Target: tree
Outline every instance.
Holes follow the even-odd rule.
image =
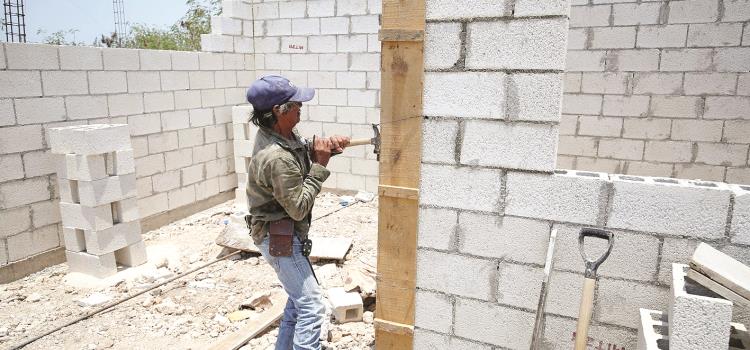
[[[210,22],[211,16],[218,16],[221,12],[220,0],[207,0],[208,2],[197,0],[185,0],[188,6],[188,10],[184,16],[176,23],[166,30],[142,24],[136,24],[131,26],[131,32],[128,38],[125,42],[126,47],[146,49],[175,50],[195,51],[200,50],[200,35],[210,33]]]
[[[60,30],[47,35],[46,34],[46,31],[42,29],[37,29],[37,35],[42,35],[46,35],[43,40],[41,41],[46,44],[57,45],[66,45],[79,46],[86,45],[82,42],[77,42],[75,36],[78,31],[74,29]],[[68,35],[72,36],[72,40],[67,39]]]

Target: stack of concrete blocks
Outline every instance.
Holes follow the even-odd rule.
[[[235,170],[237,174],[238,186],[235,192],[235,208],[240,211],[248,212],[248,200],[246,191],[248,166],[251,158],[255,142],[255,138],[257,131],[257,127],[250,122],[252,110],[252,106],[247,105],[245,106],[234,106],[232,110],[232,118],[234,142],[234,158]]]
[[[136,197],[136,185],[135,164],[127,124],[91,124],[50,129],[50,141],[52,152],[59,155],[58,180],[60,195],[60,206],[67,261],[71,272],[79,272],[102,278],[115,274],[117,270],[117,265],[136,266],[146,262],[145,244],[142,240]]]
[[[750,0],[701,0],[601,1],[572,1],[560,139],[559,162],[561,168],[652,176],[673,177],[750,184],[750,166],[748,156],[750,141],[750,50],[750,32],[746,26],[750,16]]]
[[[654,310],[640,309],[641,321],[639,327],[638,350],[673,350],[677,348],[671,346],[669,339],[669,321],[667,315],[663,312]],[[743,350],[750,349],[750,335],[744,325],[737,323],[730,323],[728,350]],[[700,347],[693,347],[689,349],[697,349]],[[722,350],[728,346],[721,347]]]
[[[252,53],[254,48],[253,46],[252,35],[254,29],[252,26],[253,12],[252,5],[238,0],[224,0],[222,3],[222,14],[219,16],[211,16],[211,34],[201,34],[201,50],[209,52],[221,52]],[[250,25],[243,25],[244,21],[250,23]]]
[[[353,292],[346,292],[342,287],[328,289],[328,299],[332,306],[332,311],[334,318],[338,323],[355,322],[361,321],[363,316],[363,303],[359,293]]]

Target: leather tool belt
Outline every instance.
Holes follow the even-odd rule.
[[[270,222],[269,237],[269,252],[271,256],[292,256],[292,251],[294,232],[294,223],[291,219],[288,218]]]

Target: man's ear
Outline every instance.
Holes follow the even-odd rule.
[[[282,106],[278,105],[275,105],[272,107],[272,111],[274,115],[281,115],[280,107]]]

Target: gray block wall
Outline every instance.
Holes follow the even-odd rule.
[[[750,0],[684,0],[630,1],[572,0],[565,80],[565,91],[558,162],[560,168],[750,184],[750,72]]]
[[[55,160],[49,151],[49,128],[71,125],[105,123],[128,124],[134,153],[139,213],[145,218],[185,206],[237,187],[232,156],[231,106],[244,102],[245,87],[254,79],[252,57],[241,53],[210,53],[96,48],[7,43],[0,45],[0,267],[63,245]]]
[[[591,330],[592,346],[607,349],[636,349],[639,308],[667,310],[672,262],[686,263],[699,241],[711,243],[743,262],[750,263],[746,200],[750,188],[715,182],[618,175],[589,171],[555,170],[565,164],[556,164],[558,137],[566,126],[560,124],[561,96],[566,62],[560,59],[566,52],[565,35],[568,31],[568,4],[564,2],[504,2],[502,6],[487,6],[482,2],[427,1],[427,28],[425,48],[424,128],[417,263],[417,293],[414,348],[526,349],[529,345],[543,274],[545,254],[551,229],[559,230],[546,312],[545,342],[548,349],[571,349],[583,281],[584,264],[578,251],[577,235],[583,226],[605,227],[615,233],[614,251],[601,267]],[[734,318],[747,322],[749,316],[738,311]],[[594,245],[590,250],[593,254],[603,247]]]

